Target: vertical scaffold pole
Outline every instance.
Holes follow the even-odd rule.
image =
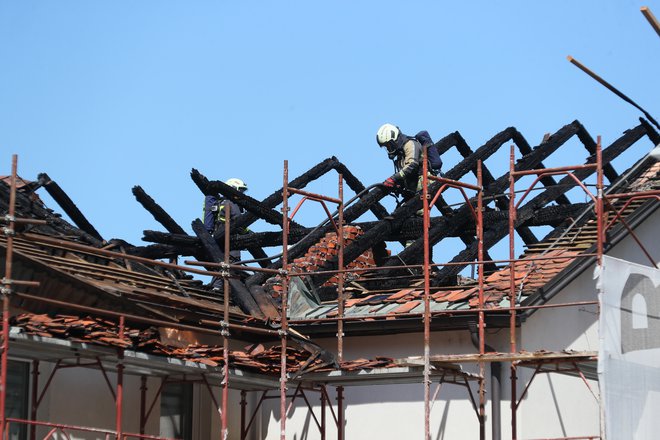
[[[326,440],[326,394],[325,385],[321,385],[320,399],[321,401],[321,409],[320,407],[321,412],[320,416],[321,420],[321,440]]]
[[[146,431],[146,409],[147,387],[147,377],[143,375],[141,376],[140,397],[140,425],[139,427],[141,435],[144,435]]]
[[[477,226],[478,254],[478,292],[479,312],[478,316],[479,348],[479,354],[484,356],[485,350],[485,328],[484,305],[484,265],[483,261],[484,257],[483,228],[483,191],[482,162],[480,159],[477,164],[477,184],[478,188],[477,201],[477,216],[476,220]],[[484,440],[486,436],[485,429],[485,364],[482,359],[479,363],[480,378],[479,381],[479,399],[480,401],[479,408],[480,439]]]
[[[515,262],[515,222],[516,218],[515,199],[515,180],[514,176],[515,166],[515,153],[514,146],[511,144],[510,157],[510,165],[509,180],[510,178],[509,192],[510,196],[509,201],[509,249],[510,271],[510,286],[509,298],[510,302],[509,306],[510,314],[510,353],[516,353],[516,312],[515,307],[516,303],[515,286],[515,271],[516,267]]]
[[[122,430],[123,392],[124,350],[120,348],[118,352],[117,367],[116,411],[116,435],[118,440],[123,440],[123,435]],[[124,339],[125,319],[123,315],[119,317],[119,339]]]
[[[423,213],[424,270],[424,314],[423,321],[424,343],[424,369],[423,373],[424,389],[424,440],[431,440],[430,429],[430,336],[430,259],[429,238],[430,216],[429,208],[428,177],[427,148],[423,148],[422,173],[422,191]]]
[[[602,265],[602,260],[604,249],[605,234],[604,233],[604,215],[603,192],[603,180],[602,157],[602,151],[601,136],[598,134],[597,139],[596,153],[597,175],[597,188],[596,211],[597,233],[598,238],[597,241],[597,252],[598,266]]]
[[[0,439],[5,439],[6,418],[5,415],[6,404],[8,355],[9,343],[9,305],[11,290],[12,270],[13,248],[13,238],[15,222],[15,209],[16,189],[17,167],[17,154],[12,155],[12,171],[10,182],[9,221],[5,231],[7,239],[5,277],[3,278],[2,295],[3,306],[2,319],[2,342],[0,366]]]
[[[343,396],[344,389],[343,385],[336,387],[337,395],[338,408],[337,415],[337,424],[338,424],[337,428],[338,440],[344,440],[344,394]]]
[[[222,272],[223,274],[223,320],[221,333],[223,340],[223,360],[224,358],[221,406],[221,440],[226,440],[228,437],[228,414],[229,374],[229,300],[230,294],[229,277],[230,251],[231,207],[227,199],[224,206],[225,215],[224,246],[224,259],[225,267]]]
[[[39,376],[39,367],[40,363],[39,360],[33,360],[32,365],[32,380],[31,401],[31,405],[30,420],[34,422],[37,420],[38,406],[38,398]],[[35,440],[36,436],[36,425],[30,425],[30,440]]]
[[[286,440],[286,426],[287,410],[286,406],[287,376],[287,358],[286,354],[287,348],[287,334],[288,328],[287,309],[289,282],[288,269],[288,236],[289,232],[288,201],[288,161],[284,160],[283,184],[282,227],[283,231],[282,244],[282,273],[283,281],[282,285],[281,322],[281,342],[282,350],[281,354],[280,391],[280,440]]]
[[[516,316],[515,305],[516,301],[515,288],[515,221],[516,217],[515,200],[515,180],[514,176],[515,168],[515,152],[514,145],[511,145],[510,154],[509,189],[509,244],[510,278],[509,306],[510,316],[510,352],[515,353],[517,349],[516,345]],[[515,363],[511,362],[511,430],[513,440],[517,438],[516,376],[516,368]]]
[[[245,390],[241,390],[241,411],[240,434],[240,440],[245,440],[246,436],[246,426],[245,426],[247,410],[247,393]]]
[[[344,315],[344,274],[341,272],[344,268],[344,227],[343,184],[343,176],[339,173],[338,192],[338,197],[340,201],[338,209],[338,224],[337,228],[338,242],[338,272],[337,277],[338,281],[338,285],[337,289],[338,293],[338,318],[337,327],[338,349],[338,361],[340,366],[344,359],[343,352],[344,323],[343,319]]]
[[[602,261],[604,252],[605,232],[605,216],[603,198],[603,173],[601,136],[597,136],[596,154],[597,174],[597,188],[596,211],[597,233],[597,263],[600,269],[602,269]],[[601,436],[605,439],[605,412],[603,404],[603,398],[598,398],[599,408],[599,423]],[[598,307],[598,311],[599,317],[601,312],[599,302]]]

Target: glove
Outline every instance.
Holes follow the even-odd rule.
[[[392,189],[397,185],[393,178],[391,177],[390,177],[384,181],[383,184],[386,188]]]

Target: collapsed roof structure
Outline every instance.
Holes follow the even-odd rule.
[[[513,329],[550,299],[559,285],[603,252],[658,207],[658,164],[646,157],[624,172],[614,169],[613,160],[645,138],[653,145],[660,144],[660,136],[645,119],[604,148],[577,120],[561,128],[534,147],[513,126],[504,130],[474,150],[457,131],[435,143],[441,155],[454,148],[463,158],[437,179],[431,179],[419,197],[412,197],[390,212],[380,202],[389,192],[378,184],[367,187],[336,157],[326,159],[290,182],[285,168],[285,185],[260,202],[193,169],[190,176],[204,195],[221,195],[245,209],[245,213],[227,223],[227,229],[211,237],[198,218],[192,222],[192,236],[138,185],[132,189],[136,199],[163,226],[164,231],[144,230],[144,247],[117,239],[105,240],[47,173],[30,182],[7,178],[0,182],[0,211],[9,225],[0,241],[7,254],[0,261],[7,268],[5,295],[11,307],[3,322],[23,356],[39,358],[34,345],[52,340],[119,348],[126,370],[141,371],[148,365],[139,355],[127,356],[125,350],[193,362],[223,375],[223,385],[247,389],[281,389],[284,415],[287,382],[314,386],[320,382],[345,384],[354,371],[391,370],[375,380],[418,380],[422,374],[462,383],[480,382],[480,404],[474,404],[483,427],[483,376],[465,372],[455,364],[460,358],[435,358],[435,372],[429,371],[428,353],[423,363],[387,358],[345,360],[341,348],[344,334],[363,335],[421,331],[420,317],[424,317],[425,338],[430,330],[465,329],[478,325]],[[288,217],[288,200],[295,195],[323,203],[329,218],[313,228],[293,221],[297,208]],[[584,164],[547,170],[544,163],[567,146],[584,146]],[[303,188],[333,170],[339,174],[339,198],[309,193]],[[498,242],[516,234],[527,247],[522,255],[496,259],[489,252]],[[511,145],[510,171],[497,177],[488,169],[489,158]],[[585,179],[597,176],[600,195],[588,202],[572,202],[569,191],[581,187],[589,192]],[[72,225],[44,205],[34,191],[43,187],[76,225]],[[532,196],[529,190],[521,195],[514,190],[515,182],[532,174],[543,187]],[[247,250],[256,260],[229,265],[227,249]],[[460,189],[466,201],[452,206],[441,193],[449,187]],[[259,219],[275,226],[276,231],[238,233]],[[313,339],[338,335],[337,353],[319,347]],[[214,276],[225,284],[221,290],[192,277],[190,273]],[[229,336],[253,344],[241,350],[228,349]],[[387,242],[405,243],[399,252],[390,256]],[[343,182],[356,194],[348,203],[343,200]],[[461,274],[470,266],[478,268],[478,275],[468,277]],[[203,335],[223,336],[223,344],[212,343]],[[460,185],[473,173],[478,185]],[[270,257],[264,248],[281,249],[282,253]],[[465,245],[458,253],[454,251],[456,237]],[[324,203],[339,205],[333,215]],[[193,258],[184,265],[176,264],[183,256]],[[479,356],[486,355],[482,333]],[[147,367],[165,374],[169,367]],[[606,195],[637,194],[633,199]],[[593,360],[593,354],[581,354],[580,360]],[[477,196],[467,197],[464,190],[476,190]],[[361,220],[370,211],[377,220]],[[605,239],[604,226],[614,227]],[[535,229],[548,232],[540,238]],[[602,224],[607,211],[610,223]]]

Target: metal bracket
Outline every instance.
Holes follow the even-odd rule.
[[[7,214],[1,219],[3,220],[7,223],[14,222],[16,221],[16,217],[8,214]]]
[[[3,230],[4,235],[9,236],[15,236],[15,232],[14,229],[8,227],[4,227]]]
[[[230,336],[230,333],[228,329],[230,324],[223,320],[220,321],[221,330],[220,332],[221,336],[228,337]]]
[[[282,276],[288,276],[289,272],[288,270],[283,269],[279,268],[281,269],[278,269],[278,273]]]
[[[277,331],[279,336],[284,337],[286,337],[288,334],[288,332],[282,329],[280,329]]]

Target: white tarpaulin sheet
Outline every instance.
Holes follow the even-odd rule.
[[[660,438],[660,270],[604,256],[602,272],[599,277],[600,303],[600,348],[598,366],[599,380],[604,409],[605,431],[607,440],[631,439],[648,440]]]

